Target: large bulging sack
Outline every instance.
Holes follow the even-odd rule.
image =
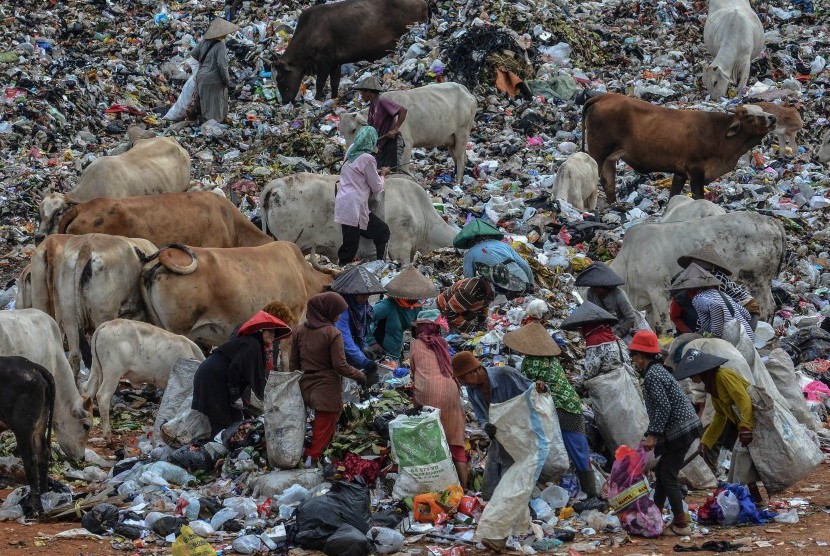
[[[553,430],[549,438],[549,449],[548,454],[538,480],[539,482],[544,483],[552,481],[558,481],[561,475],[567,472],[570,466],[569,458],[565,446],[557,414],[554,411],[553,418]]]
[[[769,353],[765,366],[781,395],[787,400],[791,412],[796,419],[811,430],[816,430],[818,426],[808,407],[796,374],[792,360],[785,350],[778,348]]]
[[[606,445],[612,452],[622,445],[638,445],[649,424],[647,412],[638,387],[634,379],[622,366],[612,371],[585,381],[584,385],[589,394],[597,425]]]
[[[505,538],[512,534],[525,534],[530,526],[529,502],[533,490],[545,464],[557,428],[555,409],[551,395],[538,393],[533,386],[524,393],[505,402],[491,405],[489,410],[490,422],[497,428],[496,439],[500,445],[513,458],[514,463],[504,474],[482,514],[475,535],[476,540]]]
[[[156,439],[160,439],[162,425],[180,415],[182,410],[189,409],[192,398],[194,376],[200,364],[198,360],[181,358],[177,360],[172,369],[157,413],[154,428],[154,435]]]
[[[302,373],[298,371],[290,372],[282,372],[274,371],[269,374],[264,393],[264,418],[267,453],[270,466],[285,469],[294,468],[302,457],[306,428],[306,410],[299,384]]]
[[[680,471],[679,477],[680,483],[685,485],[694,490],[713,489],[717,487],[717,479],[702,457],[696,457]],[[699,444],[699,440],[696,440],[690,447],[686,455],[687,458],[698,451]]]
[[[184,409],[174,418],[161,425],[160,431],[161,439],[169,446],[173,448],[179,448],[191,444],[210,437],[211,426],[208,417],[199,411],[190,408],[192,401],[192,395],[185,400],[183,405]]]
[[[753,440],[749,445],[749,450],[756,468],[767,491],[772,495],[782,491],[804,477],[823,461],[823,453],[812,439],[806,428],[797,422],[790,412],[761,389],[751,385],[748,389],[752,402],[754,417]]]
[[[428,492],[440,492],[453,485],[459,484],[458,478],[443,428],[440,422],[440,410],[433,408],[416,416],[400,415],[389,423],[389,430],[392,458],[399,466],[399,475],[393,489],[393,498],[400,499]]]

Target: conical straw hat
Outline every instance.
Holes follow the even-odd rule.
[[[538,356],[556,356],[560,354],[561,350],[556,342],[548,333],[544,327],[539,322],[534,322],[521,327],[504,335],[503,342],[507,347],[516,352],[527,355]]]
[[[417,269],[413,264],[403,269],[400,273],[387,283],[386,289],[389,296],[401,299],[425,299],[437,296],[439,292],[437,287]]]
[[[719,256],[711,245],[707,245],[677,259],[678,265],[686,269],[690,264],[696,260],[707,262],[715,266],[728,275],[733,274],[728,268],[726,262]]]
[[[721,285],[720,281],[716,277],[699,266],[695,263],[690,263],[688,267],[676,277],[669,287],[669,291],[677,291],[702,288],[717,287]]]
[[[240,28],[235,24],[221,18],[217,18],[212,21],[212,23],[203,37],[203,40],[217,39],[237,31]]]

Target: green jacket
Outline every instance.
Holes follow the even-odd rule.
[[[420,308],[406,309],[400,306],[392,298],[386,298],[373,305],[374,316],[366,342],[368,346],[379,343],[375,333],[383,337],[381,345],[386,353],[399,360],[402,353],[404,334],[404,330],[409,329],[415,320]],[[380,333],[385,329],[385,334]]]

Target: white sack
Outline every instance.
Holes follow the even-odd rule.
[[[614,370],[585,381],[584,385],[589,394],[597,425],[607,447],[613,452],[621,445],[637,446],[648,426],[649,421],[646,409],[639,389],[633,377],[622,366]]]
[[[176,417],[184,410],[189,409],[192,401],[193,383],[194,376],[200,364],[196,359],[182,358],[177,360],[172,369],[157,413],[154,428],[154,437],[160,440],[160,429],[162,425]]]
[[[816,430],[818,427],[808,407],[796,374],[792,360],[784,349],[778,348],[769,353],[765,366],[778,390],[787,401],[791,412],[796,419],[811,430]]]
[[[268,460],[270,466],[288,469],[295,467],[302,457],[306,428],[306,410],[299,384],[302,373],[298,371],[290,372],[273,371],[269,375],[264,392],[264,423]]]

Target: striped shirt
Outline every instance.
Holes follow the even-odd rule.
[[[722,338],[724,324],[734,317],[739,321],[750,338],[754,341],[755,336],[750,324],[751,317],[748,311],[731,298],[715,289],[710,289],[699,292],[694,298],[692,302],[698,316],[697,333],[709,332],[717,338]]]
[[[712,274],[722,283],[718,290],[729,296],[742,306],[753,297],[747,288],[738,284],[729,278],[727,274],[717,268],[709,271]]]
[[[451,326],[460,332],[465,333],[474,331],[476,327],[483,324],[486,318],[489,305],[493,298],[492,291],[486,279],[479,277],[459,280],[448,289],[440,293],[437,299],[437,305],[439,309],[446,318]]]

